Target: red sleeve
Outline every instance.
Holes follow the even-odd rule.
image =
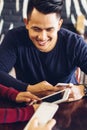
[[[30,119],[34,112],[34,110],[33,106],[25,106],[27,107],[17,108],[0,108],[0,123],[10,123],[19,122],[28,121]]]
[[[11,100],[15,101],[15,99],[18,93],[19,93],[16,89],[7,87],[3,85],[0,84],[0,96],[5,97],[3,98],[7,98]]]

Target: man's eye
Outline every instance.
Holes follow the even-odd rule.
[[[47,32],[51,32],[55,30],[52,28],[51,29],[47,29]]]
[[[33,28],[34,31],[38,32],[42,31],[38,28]]]

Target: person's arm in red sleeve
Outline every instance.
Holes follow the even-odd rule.
[[[38,106],[36,105],[32,106],[28,106],[24,107],[17,108],[19,107],[15,108],[0,108],[0,123],[6,123],[19,122],[26,121],[30,119],[33,114],[35,110]],[[27,102],[31,100],[35,100],[33,99],[39,100],[39,99],[38,97],[34,95],[29,92],[19,92],[16,90],[12,88],[9,88],[5,86],[0,84],[0,96],[5,97],[3,98],[7,98],[14,101],[19,102]]]
[[[30,119],[34,112],[34,107],[32,106],[25,106],[27,107],[15,108],[0,108],[0,123],[8,123],[21,122],[26,121]]]
[[[9,88],[1,84],[0,85],[0,96],[5,97],[3,98],[7,98],[11,100],[15,101],[16,97],[19,92],[15,89],[10,87]]]
[[[11,100],[19,103],[22,102],[28,102],[32,100],[42,100],[36,96],[28,91],[20,92],[13,88],[9,87],[9,88],[1,84],[0,85],[0,96],[5,97],[3,98],[7,98]]]

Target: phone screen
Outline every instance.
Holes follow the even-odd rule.
[[[63,92],[58,92],[54,94],[47,96],[43,98],[42,97],[42,101],[47,102],[51,102],[49,103],[57,101],[62,99],[65,91],[61,91]]]

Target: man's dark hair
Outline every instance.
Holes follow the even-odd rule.
[[[27,15],[28,19],[29,19],[34,8],[36,9],[40,12],[44,14],[55,13],[60,16],[61,14],[62,9],[63,5],[63,0],[29,0],[27,12]]]

